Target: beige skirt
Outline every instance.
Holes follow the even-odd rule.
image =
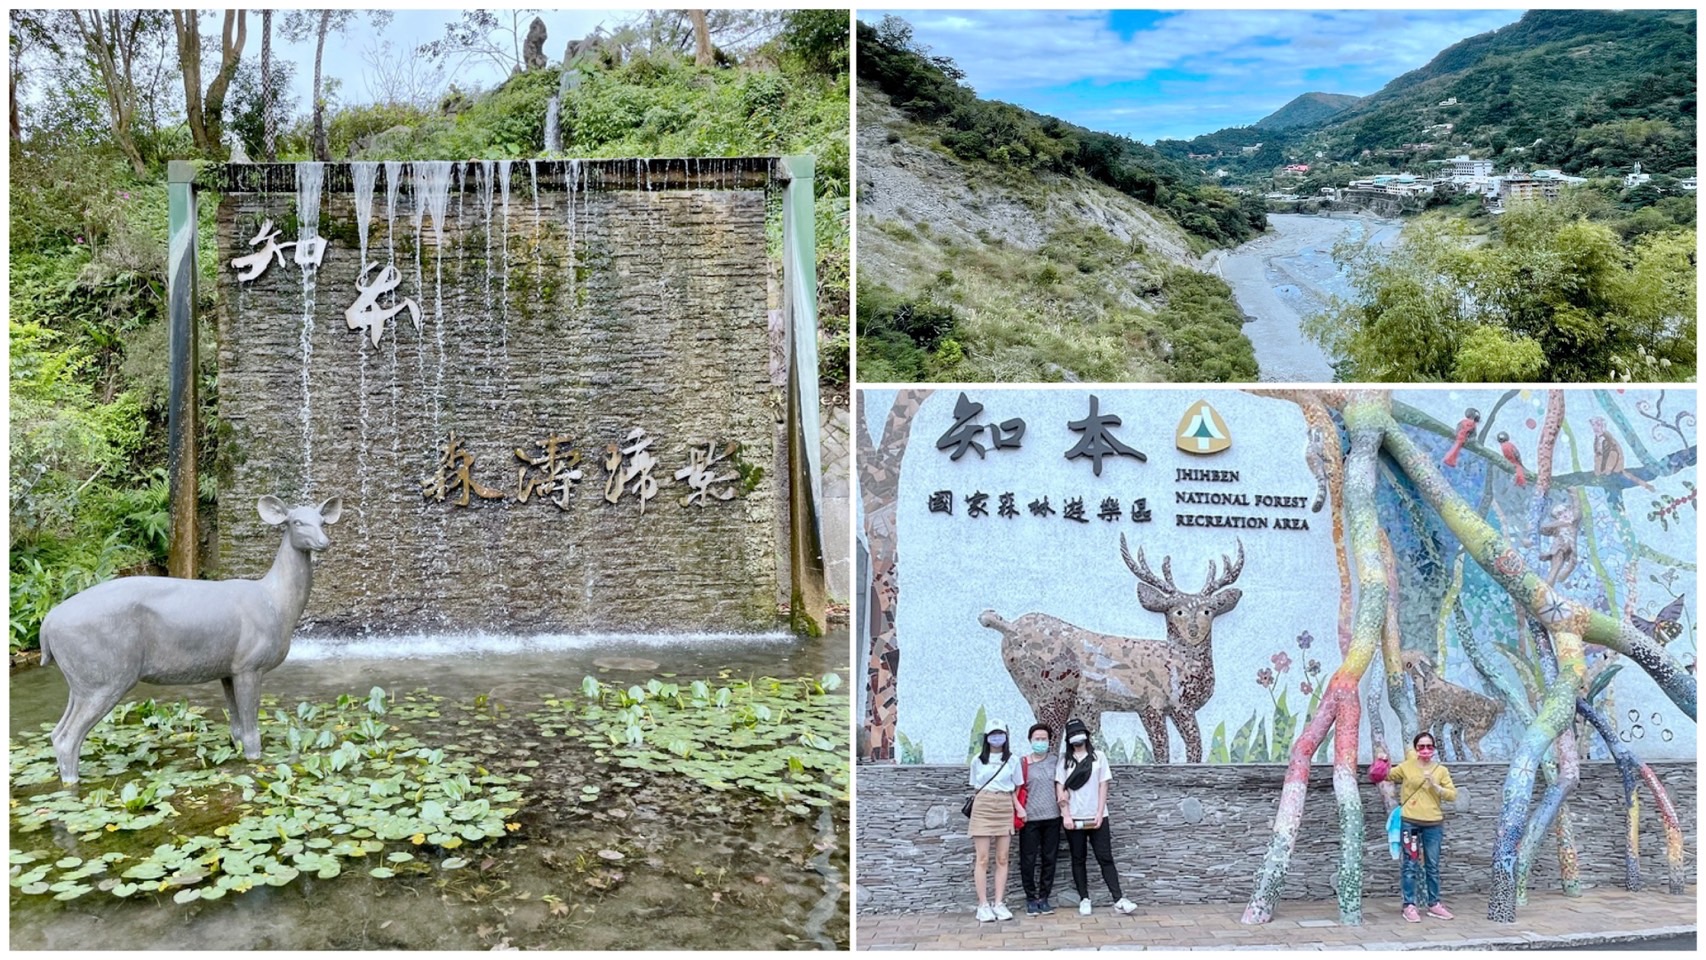
[[[1002,837],[1011,835],[1014,814],[1012,793],[986,791],[976,793],[968,833],[972,837]]]

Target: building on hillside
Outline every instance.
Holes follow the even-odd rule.
[[[1697,176],[1689,176],[1691,177],[1682,178],[1677,181],[1677,185],[1679,190],[1692,193],[1697,191]]]
[[[1459,105],[1458,97],[1451,97],[1438,102],[1438,106],[1443,107]]]
[[[1500,206],[1514,200],[1539,200],[1550,202],[1556,200],[1561,193],[1564,185],[1563,181],[1543,178],[1513,170],[1499,179],[1497,196]]]
[[[1459,155],[1443,162],[1450,165],[1450,175],[1452,179],[1460,181],[1484,180],[1491,177],[1493,172],[1493,161],[1489,159],[1473,159],[1466,155]]]
[[[1242,155],[1252,155],[1259,151],[1263,147],[1263,143],[1259,142],[1251,146],[1242,147],[1240,151]]]
[[[1300,175],[1308,173],[1310,168],[1308,164],[1295,164],[1287,164],[1283,169],[1283,172],[1289,174],[1296,174]]]
[[[1630,189],[1648,182],[1651,180],[1651,175],[1643,172],[1641,163],[1636,162],[1633,167],[1632,172],[1625,176],[1624,181],[1624,185],[1625,189]]]
[[[1587,182],[1588,178],[1568,175],[1556,169],[1537,169],[1532,172],[1532,176],[1538,179],[1556,181],[1565,185],[1575,185]]]

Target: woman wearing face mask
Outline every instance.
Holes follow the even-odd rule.
[[[1021,764],[1026,785],[1025,818],[1019,832],[1021,878],[1025,890],[1027,914],[1054,913],[1051,898],[1062,825],[1061,812],[1055,788],[1058,759],[1052,750],[1052,731],[1045,723],[1036,723],[1029,730],[1029,753]]]
[[[1455,801],[1457,792],[1447,768],[1436,760],[1436,740],[1430,733],[1421,732],[1413,740],[1414,753],[1399,764],[1392,766],[1383,743],[1377,746],[1369,774],[1374,783],[1391,782],[1399,786],[1402,829],[1401,835],[1403,916],[1408,922],[1419,922],[1418,894],[1425,894],[1429,916],[1447,920],[1454,916],[1440,901],[1439,888],[1440,859],[1444,816],[1440,801]]]
[[[1024,809],[1018,802],[1016,792],[1024,783],[1019,759],[1011,754],[1005,723],[993,719],[987,725],[980,753],[970,761],[969,784],[976,789],[969,829],[975,848],[975,879],[978,895],[977,919],[981,922],[1012,919],[1012,914],[1002,902],[1007,879],[1011,836],[1015,819],[1024,817]],[[994,897],[989,895],[988,868],[992,845],[995,851]]]
[[[1057,794],[1072,860],[1072,870],[1081,915],[1090,916],[1092,907],[1088,891],[1086,846],[1093,849],[1108,891],[1116,900],[1114,908],[1122,914],[1131,914],[1137,906],[1122,895],[1111,847],[1111,832],[1107,819],[1107,792],[1112,773],[1105,760],[1095,755],[1086,725],[1079,719],[1068,720],[1065,732],[1067,746],[1056,774]]]

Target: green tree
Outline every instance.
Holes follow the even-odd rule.
[[[1565,382],[1621,380],[1691,379],[1695,369],[1695,295],[1694,231],[1682,229],[1659,230],[1625,244],[1610,226],[1585,219],[1577,203],[1569,199],[1554,203],[1515,204],[1499,218],[1495,232],[1485,243],[1477,243],[1462,220],[1413,223],[1395,251],[1338,251],[1348,263],[1355,295],[1306,321],[1305,331],[1341,360],[1341,374],[1350,379],[1393,381],[1532,379]]]

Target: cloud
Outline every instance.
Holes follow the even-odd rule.
[[[1423,65],[1452,43],[1516,21],[1520,11],[1450,10],[1416,11],[1370,10],[1192,10],[1143,15],[1134,23],[1102,11],[954,11],[899,11],[914,28],[914,39],[956,62],[981,96],[1013,102],[1091,127],[1098,118],[1126,118],[1114,131],[1149,139],[1159,136],[1192,136],[1222,127],[1252,123],[1304,91],[1371,94],[1391,79]],[[861,19],[876,22],[883,12],[861,11]],[[1096,102],[1117,97],[1122,104]]]

